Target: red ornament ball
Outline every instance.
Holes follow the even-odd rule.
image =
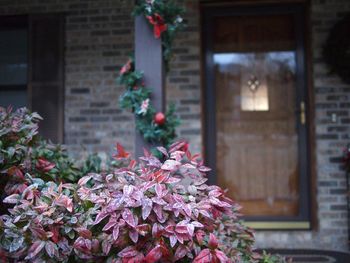
[[[166,120],[166,118],[164,114],[165,113],[159,112],[155,114],[154,118],[154,122],[158,125],[164,125]]]

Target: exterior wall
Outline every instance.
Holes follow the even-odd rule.
[[[133,50],[133,19],[130,14],[133,8],[133,1],[125,0],[90,0],[86,1],[78,0],[24,0],[14,1],[0,0],[0,15],[29,14],[51,13],[56,12],[64,13],[66,17],[65,22],[66,31],[65,50],[65,142],[73,153],[79,154],[83,149],[96,152],[101,151],[110,152],[116,141],[122,142],[128,149],[133,150],[134,122],[131,114],[120,109],[118,105],[118,98],[122,91],[121,87],[117,86],[115,80],[121,67]]]
[[[65,62],[66,66],[65,93],[65,141],[71,151],[79,155],[83,147],[90,151],[111,151],[115,141],[122,142],[129,150],[133,150],[134,136],[134,124],[132,114],[122,111],[118,105],[118,98],[123,89],[115,84],[118,70],[133,50],[133,20],[130,15],[133,5],[131,0],[10,0],[0,0],[0,15],[62,12],[66,13],[66,29]],[[316,172],[317,176],[318,228],[312,231],[257,232],[257,243],[259,247],[308,248],[347,250],[347,210],[345,173],[340,170],[340,157],[342,149],[350,139],[350,118],[349,114],[350,86],[344,84],[335,76],[328,76],[326,67],[322,61],[321,52],[322,46],[331,26],[350,9],[350,2],[346,0],[312,0],[311,9],[312,28],[313,72],[315,109],[316,145]],[[200,17],[198,0],[186,0],[188,25],[185,33],[181,33],[175,43],[175,53],[167,80],[167,94],[168,102],[176,102],[179,115],[183,121],[178,131],[179,136],[190,141],[194,151],[202,151],[201,126],[201,98],[200,59]],[[337,116],[337,120],[334,124],[330,118],[334,112]]]

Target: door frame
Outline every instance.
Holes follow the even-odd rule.
[[[213,53],[213,45],[212,36],[214,31],[213,22],[213,18],[221,16],[234,16],[262,14],[262,15],[285,14],[290,14],[294,15],[297,47],[296,52],[297,76],[296,83],[297,87],[296,96],[296,109],[299,109],[301,101],[305,103],[306,123],[303,125],[298,121],[298,162],[300,174],[299,181],[299,214],[296,216],[256,216],[244,217],[248,224],[257,228],[266,229],[311,229],[311,195],[312,176],[310,136],[310,117],[311,115],[309,93],[308,89],[310,82],[309,74],[310,68],[307,63],[307,57],[309,57],[308,48],[306,41],[307,25],[305,17],[307,9],[303,3],[279,4],[275,4],[261,5],[207,6],[202,6],[202,46],[203,62],[202,67],[204,75],[203,78],[203,91],[202,95],[203,99],[203,144],[205,160],[208,166],[212,168],[208,180],[210,184],[215,184],[217,180],[216,168],[216,98],[215,83]]]

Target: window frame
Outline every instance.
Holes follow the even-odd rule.
[[[24,15],[17,15],[11,16],[13,15],[9,16],[0,16],[0,31],[15,29],[25,29],[27,32],[28,39],[27,44],[27,66],[28,64],[27,71],[27,83],[25,84],[0,84],[0,90],[5,91],[12,91],[10,90],[22,91],[26,90],[27,92],[28,104],[29,109],[31,105],[30,101],[29,80],[29,73],[30,73],[29,69],[30,65],[29,66],[30,61],[29,48],[29,29],[28,16]]]
[[[299,109],[300,102],[306,103],[306,124],[302,125],[298,121],[298,156],[300,176],[299,185],[299,192],[300,196],[299,203],[300,207],[298,216],[257,216],[243,217],[248,222],[247,224],[259,229],[273,230],[280,229],[310,229],[312,221],[311,205],[313,197],[311,193],[312,177],[312,162],[310,137],[311,133],[310,118],[312,112],[310,110],[310,98],[309,94],[310,80],[309,73],[310,69],[307,58],[309,54],[306,39],[307,28],[306,15],[306,8],[304,4],[297,3],[293,4],[272,4],[216,6],[202,6],[202,67],[204,75],[203,80],[203,131],[204,129],[203,138],[204,154],[206,162],[212,169],[209,176],[209,183],[215,184],[217,180],[216,169],[216,106],[215,78],[213,69],[214,65],[213,58],[213,41],[211,37],[214,31],[213,22],[213,18],[220,16],[264,15],[283,14],[292,14],[294,17],[297,48],[296,47],[297,65],[297,80],[296,109]]]
[[[55,143],[64,143],[64,113],[65,77],[64,51],[65,41],[65,13],[46,13],[44,14],[12,15],[0,16],[0,30],[16,29],[17,28],[26,29],[28,38],[27,45],[27,83],[23,85],[0,85],[0,90],[7,90],[14,89],[27,91],[27,108],[32,111],[38,111],[36,108],[42,104],[35,97],[35,91],[38,91],[38,87],[57,86],[57,91],[56,95],[57,99],[56,112],[57,122],[53,127],[55,129],[42,128],[46,125],[39,126],[39,133],[46,139],[52,140]],[[34,67],[40,63],[40,60],[33,50],[39,45],[43,43],[43,39],[47,38],[47,36],[43,36],[42,28],[34,27],[34,25],[46,25],[46,22],[51,20],[57,22],[55,29],[55,40],[57,40],[57,50],[58,50],[55,62],[57,63],[56,78],[47,80],[45,79],[33,79]],[[46,133],[51,131],[55,131],[55,133],[50,136],[45,136]],[[42,78],[43,73],[38,70],[39,74]],[[45,114],[44,110],[38,113],[44,115]],[[42,38],[37,38],[39,34]]]

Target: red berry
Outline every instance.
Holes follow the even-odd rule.
[[[155,114],[154,118],[154,122],[159,125],[164,125],[166,120],[166,119],[165,115],[161,112],[159,112]]]

